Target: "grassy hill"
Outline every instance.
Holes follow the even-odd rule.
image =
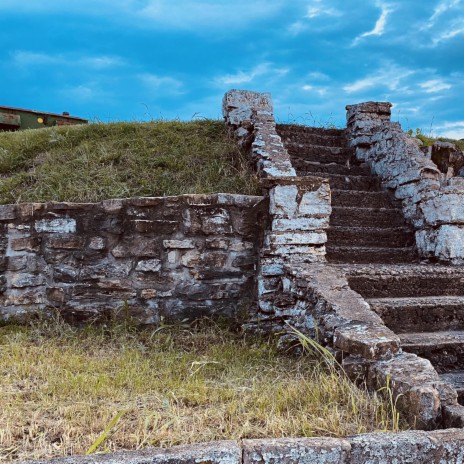
[[[235,142],[229,139],[223,121],[200,120],[191,122],[161,121],[142,123],[125,123],[95,124],[66,127],[56,127],[10,133],[0,133],[0,204],[35,201],[52,201],[94,202],[110,198],[140,196],[159,196],[192,193],[206,193],[221,192],[251,194],[257,193],[257,182],[245,158],[239,151]]]

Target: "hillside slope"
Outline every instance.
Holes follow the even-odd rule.
[[[228,138],[223,121],[201,120],[189,122],[169,121],[159,121],[144,123],[127,123],[95,124],[67,127],[58,127],[9,133],[0,133],[0,204],[36,201],[57,201],[94,202],[110,198],[138,196],[160,196],[193,193],[205,193],[220,192],[254,194],[257,190],[257,182],[245,159],[238,149],[236,143]]]

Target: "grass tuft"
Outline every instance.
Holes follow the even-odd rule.
[[[0,328],[0,387],[2,394],[0,401],[0,460],[32,459],[126,449],[138,449],[150,446],[168,446],[213,440],[246,438],[331,436],[336,437],[379,430],[391,430],[397,426],[392,420],[389,403],[358,389],[345,377],[313,356],[290,357],[279,354],[271,341],[229,331],[210,323],[192,327],[166,327],[156,332],[151,329],[137,329],[123,325],[91,326],[79,329],[57,321],[39,323],[30,327],[7,325]]]
[[[0,133],[0,204],[24,202],[63,201],[84,202],[96,202],[104,199],[139,196],[161,196],[194,193],[215,193],[219,192],[253,194],[257,193],[257,182],[244,156],[239,150],[236,143],[229,138],[223,121],[199,120],[190,122],[170,121],[157,121],[145,123],[128,123],[94,124],[29,130],[10,133]]]

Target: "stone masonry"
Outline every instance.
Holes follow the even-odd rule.
[[[368,163],[374,172],[381,180],[383,186],[393,191],[396,197],[402,201],[404,215],[416,229],[416,244],[421,257],[459,264],[464,263],[464,178],[455,176],[462,169],[463,155],[456,152],[456,148],[438,143],[428,156],[419,147],[421,141],[403,132],[399,124],[390,122],[391,103],[368,102],[347,107],[347,126],[351,139],[351,146],[355,148],[357,158]],[[448,153],[445,158],[443,152]]]
[[[2,268],[0,295],[0,316],[3,320],[11,318],[26,319],[35,314],[48,314],[56,310],[67,320],[74,322],[128,315],[136,321],[145,324],[159,323],[161,319],[170,320],[196,319],[202,316],[218,315],[232,320],[247,318],[250,307],[255,300],[256,273],[268,203],[261,197],[217,194],[153,198],[114,199],[95,204],[51,203],[0,206],[0,264]]]
[[[321,262],[325,261],[325,244],[327,237],[325,232],[331,212],[329,183],[322,178],[312,179],[297,177],[289,156],[276,129],[272,101],[269,94],[240,90],[231,90],[225,94],[223,101],[223,114],[227,125],[240,144],[248,153],[262,179],[262,185],[270,201],[269,212],[269,228],[265,231],[264,247],[261,253],[258,277],[258,312],[255,319],[249,325],[269,332],[284,328],[286,319],[299,327],[310,331],[312,324],[305,314],[292,299],[288,300],[289,281],[285,278],[284,265],[288,263]]]

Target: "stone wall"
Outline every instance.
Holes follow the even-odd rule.
[[[186,195],[177,197],[117,199],[94,204],[52,203],[21,204],[0,206],[0,263],[2,270],[0,292],[0,319],[27,318],[32,315],[59,311],[65,319],[76,322],[92,318],[106,318],[129,315],[142,324],[158,323],[163,318],[170,320],[194,319],[204,315],[218,315],[229,318],[245,317],[252,301],[256,299],[256,269],[266,220],[267,202],[263,197],[222,194],[209,195]]]
[[[373,172],[379,176],[384,187],[393,190],[397,199],[402,199],[404,215],[416,229],[416,244],[421,256],[455,264],[464,264],[464,177],[454,177],[462,167],[462,157],[438,144],[428,155],[420,149],[420,140],[403,132],[399,124],[390,122],[391,103],[368,102],[355,105],[347,106],[347,125],[348,133],[351,137],[351,145],[356,148],[357,158],[370,164]],[[443,151],[447,151],[447,157],[444,161]],[[439,162],[439,167],[432,160]]]

